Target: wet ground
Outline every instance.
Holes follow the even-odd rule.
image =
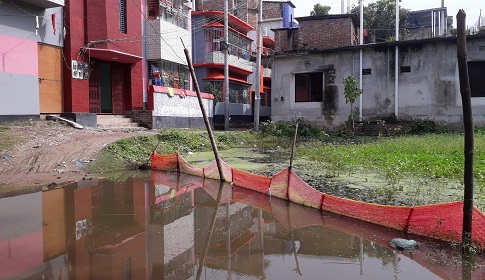
[[[218,181],[171,173],[152,171],[135,177],[125,176],[123,180],[85,180],[60,188],[47,189],[43,191],[0,199],[0,279],[309,279],[485,279],[484,259],[479,255],[463,265],[459,247],[414,236],[403,236],[400,232],[295,204],[227,184],[221,186]],[[419,249],[412,252],[398,251],[389,246],[390,239],[397,237],[416,239],[419,243]]]

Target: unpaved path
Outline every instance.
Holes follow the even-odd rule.
[[[109,130],[93,128],[75,129],[64,124],[43,120],[34,122],[9,126],[8,130],[0,133],[7,133],[9,137],[21,139],[17,144],[6,150],[0,149],[0,195],[16,189],[24,189],[28,187],[43,186],[51,184],[59,185],[65,183],[85,179],[90,176],[82,169],[95,159],[97,154],[108,144],[120,139],[127,138],[139,135],[155,134],[156,131],[145,130],[141,131],[123,129]]]

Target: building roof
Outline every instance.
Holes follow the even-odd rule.
[[[351,18],[355,26],[359,26],[360,23],[359,16],[355,14],[333,14],[331,15],[322,15],[312,16],[298,17],[294,18],[299,22],[315,20],[335,19],[346,18]]]
[[[388,42],[373,43],[369,44],[359,45],[355,45],[337,48],[329,49],[303,50],[293,50],[285,52],[276,52],[275,55],[281,57],[294,55],[296,54],[301,55],[302,53],[309,54],[331,53],[341,51],[345,51],[361,49],[372,48],[385,48],[397,46],[414,46],[418,47],[428,43],[441,42],[448,42],[456,45],[457,36],[450,36],[448,37],[433,37],[421,39],[408,40],[404,40]],[[470,41],[476,39],[485,39],[485,34],[478,34],[476,35],[466,35],[467,41]]]

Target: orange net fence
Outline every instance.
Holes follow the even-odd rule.
[[[463,207],[463,202],[442,203],[415,207],[382,205],[341,198],[319,192],[309,185],[289,169],[285,169],[271,177],[261,176],[245,171],[233,168],[221,160],[221,164],[223,171],[224,180],[246,189],[306,206],[350,217],[404,232],[446,241],[461,242]],[[219,179],[219,174],[215,160],[203,168],[192,167],[180,154],[161,155],[154,152],[151,157],[151,167],[156,170],[173,171],[213,179]],[[485,250],[485,214],[475,207],[473,213],[472,242],[476,246]],[[235,193],[224,195],[224,201],[230,200],[231,195],[242,200],[251,199],[258,196],[239,190]],[[207,182],[203,184],[206,190],[211,190],[215,195],[220,184],[211,184]],[[260,199],[255,199],[262,208],[277,207],[278,203],[272,203],[270,207],[267,202]]]

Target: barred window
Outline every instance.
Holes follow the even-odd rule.
[[[127,14],[126,7],[126,0],[119,0],[119,6],[120,24],[120,32],[126,34],[127,32],[127,21],[126,12]]]

